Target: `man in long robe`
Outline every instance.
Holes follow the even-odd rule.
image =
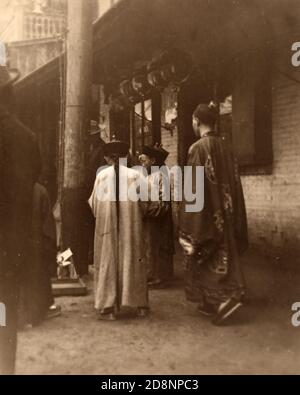
[[[148,308],[148,299],[147,280],[143,215],[138,193],[140,173],[123,165],[119,165],[119,159],[127,157],[129,148],[127,144],[116,141],[105,145],[105,154],[109,167],[98,172],[93,191],[89,201],[92,210],[96,220],[94,247],[94,264],[95,268],[94,279],[95,309],[99,311],[99,319],[115,320],[115,312],[124,306],[137,308],[140,316],[146,316]],[[121,198],[125,184],[134,196],[133,200]],[[104,199],[102,194],[107,195]]]
[[[98,168],[103,166],[107,163],[104,158],[104,141],[101,139],[99,130],[95,130],[91,128],[90,136],[88,143],[88,157],[86,169],[85,183],[86,183],[87,196],[86,200],[89,198],[93,190]],[[88,263],[91,265],[93,261],[94,245],[95,219],[91,211],[87,201],[86,203],[85,218],[86,218],[85,225],[86,223],[85,231],[86,235],[84,236],[86,237],[85,241],[87,245],[88,251]]]
[[[30,247],[29,230],[31,225],[33,186],[38,177],[39,159],[39,150],[34,134],[23,125],[14,115],[13,92],[12,83],[15,79],[5,66],[0,66],[0,220],[0,303],[4,303],[6,308],[6,327],[0,327],[0,374],[14,374],[17,338],[17,313],[19,292],[23,274],[26,270],[26,265],[30,264]]]
[[[44,319],[58,316],[61,312],[60,306],[55,305],[52,293],[51,278],[55,276],[57,267],[56,262],[56,256],[57,252],[56,243],[56,231],[54,218],[52,212],[49,195],[45,187],[41,184],[36,182],[33,189],[32,216],[30,234],[31,250],[31,254],[24,281],[21,294],[21,314],[22,318],[21,323],[34,326],[40,324]]]
[[[219,324],[229,317],[241,306],[245,292],[245,285],[239,256],[246,250],[248,243],[246,214],[243,193],[237,163],[227,142],[215,132],[217,113],[215,107],[200,104],[195,111],[193,119],[193,127],[199,140],[189,148],[187,165],[192,167],[192,174],[191,185],[195,193],[196,174],[195,170],[197,166],[204,166],[204,209],[199,212],[186,212],[186,201],[182,205],[180,215],[180,241],[186,253],[185,259],[186,279],[186,292],[188,300],[199,303],[199,311],[204,314],[214,316],[213,322]]]
[[[144,146],[140,158],[141,165],[146,169],[148,174],[147,179],[151,195],[151,190],[155,192],[146,205],[145,216],[146,218],[145,223],[149,230],[149,247],[147,252],[148,258],[148,285],[152,288],[163,288],[169,283],[173,276],[174,272],[173,266],[174,244],[173,223],[171,197],[170,183],[170,179],[165,161],[169,153],[158,145],[153,146]]]

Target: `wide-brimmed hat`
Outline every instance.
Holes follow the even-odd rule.
[[[0,89],[2,89],[12,84],[18,80],[20,76],[20,73],[18,69],[13,68],[9,68],[6,66],[0,66]]]
[[[162,148],[162,146],[157,143],[153,146],[144,146],[142,150],[141,154],[144,154],[150,157],[151,158],[155,158],[158,163],[160,164],[164,163],[168,156],[169,156],[169,152]]]
[[[114,140],[110,142],[105,144],[104,149],[104,151],[105,155],[109,155],[113,154],[118,155],[121,157],[124,157],[128,155],[130,146],[129,145],[128,143],[118,140]]]

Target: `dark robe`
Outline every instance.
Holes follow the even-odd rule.
[[[145,223],[149,232],[149,247],[147,252],[148,262],[148,280],[152,282],[161,281],[165,282],[172,279],[174,270],[173,268],[174,242],[172,207],[171,200],[167,201],[163,199],[163,191],[164,187],[169,188],[170,184],[169,175],[162,171],[158,171],[149,175],[147,179],[150,187],[154,187],[158,188],[159,194],[159,200],[155,201],[149,201],[145,206]]]
[[[0,229],[0,302],[6,305],[7,323],[6,327],[0,327],[0,373],[11,375],[14,371],[16,348],[18,298],[21,279],[25,272],[30,254],[30,242],[29,237],[30,233],[32,206],[32,197],[33,187],[38,174],[39,164],[39,155],[38,146],[33,133],[29,130],[4,108],[0,107]]]
[[[104,146],[105,144],[99,136],[98,134],[90,136],[89,156],[87,161],[86,174],[85,180],[86,184],[87,193],[85,205],[85,216],[86,220],[85,223],[86,227],[85,231],[86,237],[86,243],[88,250],[88,261],[91,266],[93,264],[94,256],[94,246],[95,224],[95,219],[93,215],[87,202],[88,198],[91,196],[96,178],[98,169],[103,166],[107,164],[104,157]]]
[[[180,212],[180,238],[181,244],[191,247],[185,258],[186,280],[186,290],[187,298],[191,301],[203,303],[204,302],[217,305],[233,297],[241,299],[245,291],[245,284],[240,264],[239,255],[246,250],[248,243],[246,214],[243,193],[237,163],[227,142],[216,134],[211,132],[191,146],[189,151],[187,165],[193,167],[192,185],[195,189],[195,166],[204,166],[204,209],[200,212],[187,213],[185,207],[187,201],[183,203]]]
[[[38,183],[34,184],[33,196],[31,230],[31,243],[32,247],[30,264],[26,273],[26,280],[22,289],[22,313],[25,323],[36,325],[40,323],[45,317],[48,311],[50,306],[54,304],[54,299],[52,295],[51,280],[51,274],[56,270],[52,270],[56,267],[56,234],[55,223],[51,208],[49,196],[45,187]]]

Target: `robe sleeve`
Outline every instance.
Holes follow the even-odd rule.
[[[95,181],[92,193],[88,201],[90,207],[94,216],[95,217],[96,217],[97,207],[97,189],[99,186],[99,181],[98,176]]]
[[[171,202],[164,199],[164,188],[167,187],[167,180],[162,177],[165,177],[161,174],[159,174],[159,178],[155,181],[157,181],[158,193],[158,200],[154,201],[149,200],[151,201],[148,202],[147,211],[146,215],[151,218],[156,218],[162,216],[163,216],[169,211],[171,206]]]
[[[185,243],[187,242],[195,249],[200,245],[210,240],[214,240],[216,236],[215,233],[215,229],[210,201],[210,192],[207,186],[207,177],[205,172],[204,189],[204,209],[198,212],[187,212],[186,207],[190,202],[186,201],[185,194],[183,197],[183,201],[180,207],[179,218],[181,243]],[[206,151],[203,147],[201,141],[199,143],[191,147],[188,156],[187,165],[192,167],[192,176],[190,182],[190,186],[194,194],[196,190],[196,170],[197,166],[206,166],[207,160],[207,155]]]

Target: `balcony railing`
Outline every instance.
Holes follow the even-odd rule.
[[[47,38],[52,37],[63,34],[65,30],[65,18],[63,15],[59,15],[49,16],[43,15],[27,14],[25,17],[25,38],[28,39]]]

